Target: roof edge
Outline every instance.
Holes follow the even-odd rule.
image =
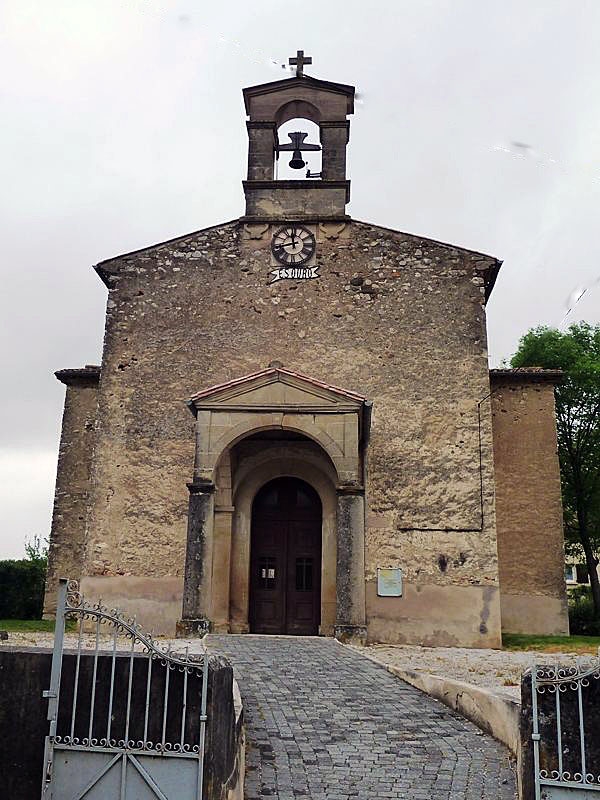
[[[264,369],[209,387],[194,394],[187,400],[188,405],[193,405],[196,401],[200,400],[225,389],[236,387],[252,380],[270,375],[286,375],[300,379],[326,390],[343,395],[364,404],[368,401],[366,397],[358,393],[329,384],[298,372],[281,367],[269,367]]]
[[[321,79],[306,74],[301,76],[296,76],[249,86],[242,89],[246,113],[249,114],[248,101],[248,97],[254,94],[265,94],[277,91],[283,88],[294,85],[303,84],[320,88],[334,93],[346,95],[350,100],[347,114],[353,114],[354,110],[354,97],[356,89],[352,85],[329,81]]]
[[[204,232],[213,230],[222,227],[239,223],[241,217],[236,218],[209,226],[181,235],[131,251],[126,252],[100,261],[93,265],[93,268],[109,289],[108,274],[103,266],[128,257],[144,253],[166,245],[173,244]]]
[[[412,237],[453,249],[492,260],[501,265],[504,261],[490,254],[470,249],[466,247],[439,240],[423,235],[397,229],[393,229],[386,226],[380,225],[378,223],[352,218],[352,222],[371,227],[375,227],[388,232]]]
[[[352,222],[356,224],[368,226],[392,233],[411,237],[426,242],[471,255],[487,259],[492,262],[489,267],[485,270],[485,301],[487,303],[495,284],[500,269],[503,263],[503,261],[492,255],[464,247],[425,236],[395,229],[362,220],[358,220],[353,218]]]

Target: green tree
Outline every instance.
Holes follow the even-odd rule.
[[[27,560],[40,565],[45,569],[47,568],[48,554],[48,540],[46,539],[42,540],[40,536],[34,534],[31,539],[26,539],[24,547]]]
[[[572,325],[564,332],[553,328],[539,327],[531,330],[520,340],[519,347],[511,361],[513,367],[535,366],[563,370],[565,379],[555,388],[558,447],[561,473],[566,544],[568,549],[583,551],[590,579],[595,614],[600,620],[600,585],[597,570],[600,552],[600,325],[594,326],[584,322]]]

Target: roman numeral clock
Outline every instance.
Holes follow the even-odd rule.
[[[311,231],[302,225],[292,224],[278,229],[273,236],[271,246],[272,252],[276,261],[284,266],[303,265],[307,263],[315,253],[316,247],[315,237]]]
[[[309,228],[297,223],[290,223],[275,230],[271,242],[272,263],[279,267],[271,271],[273,277],[271,283],[282,279],[309,279],[318,277],[318,266],[314,265],[314,260],[316,253],[316,236]]]

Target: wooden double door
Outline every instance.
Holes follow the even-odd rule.
[[[311,486],[299,479],[281,478],[267,483],[257,495],[253,503],[251,538],[250,612],[250,629],[252,633],[273,634],[317,635],[320,622],[321,588],[321,544],[322,510],[319,496]]]

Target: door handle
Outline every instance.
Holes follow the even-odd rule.
[[[275,569],[273,568],[261,568],[261,578],[266,579],[274,579],[275,577]]]

